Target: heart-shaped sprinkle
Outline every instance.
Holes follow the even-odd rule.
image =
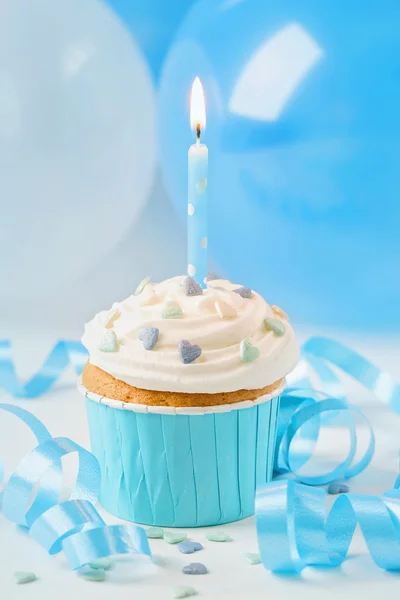
[[[258,348],[252,345],[249,339],[244,339],[240,344],[240,358],[242,362],[251,362],[255,360],[259,357],[260,352]]]
[[[271,317],[269,318],[264,319],[264,324],[267,331],[271,331],[273,332],[278,336],[282,336],[284,335],[286,331],[286,327],[284,323],[278,319]]]
[[[101,558],[89,563],[89,567],[92,569],[97,570],[102,570],[107,571],[112,570],[115,566],[115,564],[111,559],[107,558]]]
[[[167,543],[172,544],[177,544],[186,540],[187,536],[187,534],[182,532],[164,532],[164,539]]]
[[[330,484],[328,488],[328,494],[335,495],[343,493],[348,493],[349,491],[349,486],[346,484],[340,481],[335,481]]]
[[[102,569],[98,570],[93,570],[85,571],[82,575],[83,579],[90,581],[98,582],[102,582],[105,580],[106,574],[105,576],[105,571]]]
[[[249,563],[253,565],[260,564],[262,561],[259,553],[246,553],[244,556]]]
[[[232,318],[237,316],[237,312],[235,308],[233,306],[222,300],[219,300],[215,302],[215,308],[217,312],[221,318]]]
[[[181,599],[193,596],[197,594],[196,590],[192,587],[188,586],[180,586],[174,589],[174,598],[179,599]]]
[[[203,294],[203,291],[200,285],[198,285],[194,279],[188,276],[184,279],[182,286],[183,284],[183,289],[186,296],[198,296]]]
[[[188,554],[194,553],[194,552],[202,550],[203,548],[202,544],[198,542],[184,541],[184,542],[179,543],[178,548],[181,553]]]
[[[243,298],[244,298],[248,299],[252,297],[252,291],[251,289],[247,287],[242,286],[233,290],[232,291],[238,294]]]
[[[279,307],[275,305],[271,305],[271,308],[276,316],[281,318],[285,320],[289,320],[289,316],[288,315],[284,310]]]
[[[192,345],[188,340],[182,340],[179,344],[178,349],[181,359],[184,364],[188,364],[193,362],[195,360],[200,356],[202,352],[201,348],[197,345]]]
[[[147,538],[150,539],[162,539],[164,536],[164,530],[160,527],[150,527],[145,530]]]
[[[135,291],[134,294],[136,296],[140,295],[144,289],[151,280],[151,277],[149,276],[145,278],[140,282]]]
[[[153,349],[158,341],[159,333],[159,328],[142,328],[139,332],[138,338],[142,341],[144,349],[149,351]]]
[[[30,583],[37,580],[37,577],[35,573],[31,572],[20,571],[16,571],[13,575],[14,582],[17,584],[23,584]]]
[[[206,278],[208,282],[215,280],[217,280],[221,279],[220,276],[217,275],[213,273],[208,273],[207,278]]]
[[[99,350],[106,352],[114,352],[118,351],[118,343],[116,334],[114,330],[106,330],[101,341],[99,345]]]
[[[182,571],[184,574],[197,575],[201,574],[205,574],[208,572],[206,566],[202,563],[190,563],[190,564],[183,567]]]
[[[206,533],[206,537],[209,541],[218,542],[228,542],[232,541],[232,539],[226,532],[220,531],[213,531],[207,534]]]
[[[165,319],[171,319],[180,318],[182,315],[182,310],[180,306],[177,302],[173,301],[167,301],[164,305],[163,310],[161,314],[161,317]]]

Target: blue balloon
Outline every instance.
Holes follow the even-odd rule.
[[[155,78],[157,79],[164,59],[174,34],[185,15],[195,0],[123,0],[106,0],[108,4],[118,15],[132,34],[148,61],[149,66]]]
[[[166,185],[182,219],[187,219],[187,148],[194,138],[189,126],[189,89],[196,74],[202,79],[207,98],[207,128],[203,137],[209,148],[209,251],[230,278],[254,288],[270,300],[283,305],[297,322],[371,329],[400,328],[399,308],[400,210],[399,192],[400,132],[399,106],[400,4],[395,0],[365,0],[362,5],[344,0],[323,3],[318,0],[202,0],[188,14],[167,57],[161,77],[158,109],[162,166]]]

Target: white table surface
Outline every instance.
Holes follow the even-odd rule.
[[[50,557],[27,535],[22,533],[0,514],[0,594],[6,600],[19,600],[26,597],[32,600],[79,600],[83,599],[108,600],[118,593],[118,600],[163,600],[173,597],[173,589],[179,585],[191,585],[198,590],[199,598],[218,600],[250,598],[256,600],[294,597],[298,600],[328,598],[380,598],[398,594],[400,575],[386,573],[374,565],[367,553],[362,537],[358,531],[352,545],[350,557],[339,569],[329,570],[306,568],[300,576],[292,577],[276,576],[264,570],[263,565],[249,565],[243,556],[247,552],[258,552],[254,519],[250,518],[221,528],[233,537],[233,542],[222,544],[207,542],[204,529],[187,530],[189,538],[204,543],[204,550],[194,555],[182,555],[175,546],[166,544],[163,540],[151,540],[151,547],[156,559],[156,565],[144,558],[122,563],[108,575],[107,581],[100,583],[84,581],[70,570],[63,556]],[[351,491],[378,495],[391,486],[397,473],[400,441],[400,418],[356,386],[351,385],[351,398],[367,415],[373,424],[377,439],[377,448],[373,462],[367,470],[350,483]],[[75,389],[73,372],[69,370],[52,392],[38,399],[30,400],[15,400],[6,395],[1,396],[1,401],[15,403],[30,410],[44,422],[53,435],[65,435],[89,448],[84,401]],[[336,335],[337,339],[350,344],[399,379],[399,339],[383,340],[353,336]],[[5,458],[8,473],[32,446],[34,440],[12,416],[0,414],[0,456]],[[52,346],[50,336],[28,336],[15,336],[15,359],[21,376],[26,377],[33,373]],[[345,432],[336,429],[329,432],[320,450],[331,458],[338,455],[348,441]],[[186,576],[181,573],[182,566],[193,561],[204,562],[210,571],[206,576]],[[40,580],[26,585],[15,585],[12,576],[15,570],[30,570],[36,573]],[[66,463],[66,470],[71,475],[75,466],[70,456]],[[102,511],[108,524],[119,521]]]

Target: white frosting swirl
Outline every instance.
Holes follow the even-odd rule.
[[[181,285],[185,276],[178,276],[157,284],[148,284],[140,295],[130,297],[113,305],[112,309],[100,313],[86,325],[82,341],[90,354],[90,362],[118,379],[138,388],[153,390],[198,393],[212,393],[229,392],[245,389],[258,389],[273,383],[285,376],[293,369],[299,357],[299,350],[292,327],[285,320],[286,332],[281,337],[265,328],[263,319],[275,316],[272,309],[261,296],[253,292],[251,298],[247,299],[232,291],[239,286],[225,280],[210,281],[202,296],[186,296]],[[189,364],[183,364],[178,353],[178,344],[182,339],[201,346],[202,354],[197,360]],[[154,350],[146,351],[138,337],[140,329],[153,326],[159,329],[159,338]],[[103,352],[98,349],[107,327],[112,326],[117,336],[119,347],[118,352]],[[259,357],[251,362],[240,362],[240,342],[246,338],[261,351]],[[170,300],[177,302],[183,311],[182,318],[168,319],[160,317],[164,306]],[[237,315],[223,318],[214,305],[219,300],[236,309]]]

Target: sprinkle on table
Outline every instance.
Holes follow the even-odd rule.
[[[232,538],[226,532],[222,531],[213,531],[206,534],[206,536],[207,540],[215,542],[228,542],[232,541]]]
[[[185,554],[189,554],[202,550],[203,548],[202,544],[198,542],[186,541],[179,543],[178,548],[181,553]]]
[[[341,481],[334,481],[329,485],[328,490],[328,494],[335,495],[349,492],[349,486],[345,483]]]
[[[162,539],[164,536],[164,532],[163,528],[159,527],[150,527],[145,530],[146,535],[148,539]]]
[[[164,539],[167,543],[172,544],[177,544],[186,540],[187,536],[187,534],[183,532],[164,532]]]
[[[102,582],[105,580],[106,576],[105,570],[104,569],[100,569],[94,570],[95,569],[91,570],[85,571],[82,574],[83,579],[88,580],[86,581]]]
[[[191,563],[183,567],[182,572],[185,574],[192,575],[196,575],[207,574],[208,572],[207,567],[202,563]]]
[[[180,586],[174,589],[174,598],[179,599],[185,598],[196,595],[197,591],[192,587],[188,586]]]
[[[260,564],[262,561],[259,553],[247,553],[244,555],[247,561],[252,565]]]
[[[16,571],[13,575],[14,582],[17,584],[25,584],[33,582],[37,580],[37,578],[36,574],[32,572],[20,571]]]
[[[106,558],[101,558],[89,563],[89,567],[92,569],[97,570],[102,570],[106,571],[111,570],[115,567],[115,563],[109,558],[105,557]]]

